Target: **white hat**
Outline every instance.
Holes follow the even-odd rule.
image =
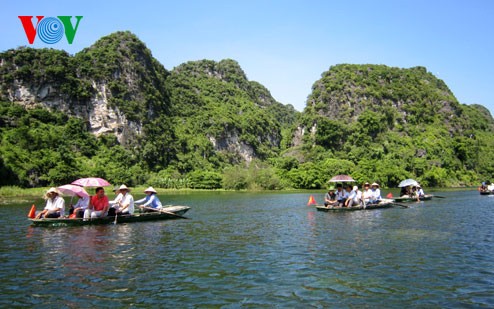
[[[149,187],[148,188],[144,190],[144,193],[148,192],[157,193],[155,189],[151,186]]]
[[[119,189],[120,190],[126,190],[130,191],[130,189],[124,184],[120,186]]]
[[[357,191],[358,190],[358,186],[353,186],[353,191]]]
[[[46,194],[51,193],[55,193],[60,195],[60,193],[55,187],[51,187],[46,193]]]
[[[374,183],[373,182],[371,186],[375,186],[379,187],[379,184],[375,182]]]

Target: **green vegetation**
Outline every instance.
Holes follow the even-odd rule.
[[[394,187],[404,178],[416,178],[426,186],[447,186],[470,185],[492,177],[494,170],[493,138],[494,122],[488,111],[480,105],[461,105],[445,84],[421,67],[403,69],[377,65],[339,65],[329,68],[314,85],[303,114],[276,101],[265,87],[254,81],[249,81],[237,62],[230,59],[219,61],[203,60],[184,63],[170,71],[166,70],[136,36],[128,32],[117,32],[104,38],[73,56],[53,49],[20,48],[0,53],[0,186],[38,187],[63,184],[84,176],[100,176],[114,183],[125,183],[130,186],[146,184],[168,189],[186,189],[275,190],[293,188],[317,189],[325,187],[328,179],[335,174],[350,174],[359,181],[378,181],[384,186]],[[118,116],[119,126],[104,134],[95,135],[90,118],[100,104],[107,104]],[[31,93],[30,97],[22,97],[21,93]]]
[[[310,161],[320,167],[328,157],[337,160],[347,160],[356,165],[348,171],[358,181],[377,181],[386,186],[394,187],[403,178],[416,178],[425,186],[457,186],[477,183],[481,179],[490,179],[494,171],[494,154],[492,154],[494,123],[487,109],[477,105],[468,106],[459,104],[445,84],[421,67],[407,69],[393,68],[381,65],[351,65],[345,64],[332,67],[315,83],[303,116],[303,125],[307,128],[316,127],[316,133],[312,136],[306,136],[301,156],[305,157],[314,151],[309,146],[319,149],[322,156]],[[325,178],[321,178],[312,182],[315,186]]]

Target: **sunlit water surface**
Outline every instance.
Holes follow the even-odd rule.
[[[166,203],[192,206],[187,215],[192,219],[114,225],[59,228],[30,227],[26,218],[31,202],[0,205],[0,307],[22,306],[79,308],[84,307],[137,306],[234,308],[241,307],[315,307],[494,307],[494,196],[481,196],[475,191],[462,192],[435,192],[447,198],[412,204],[408,207],[343,213],[325,213],[306,206],[310,193],[187,193],[162,195],[161,199]],[[320,203],[323,193],[312,193]]]

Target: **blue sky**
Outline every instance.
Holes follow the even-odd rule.
[[[330,66],[341,63],[370,63],[401,67],[425,66],[429,71],[445,81],[460,102],[482,104],[494,112],[494,43],[494,1],[417,0],[331,1],[302,0],[298,1],[253,0],[201,1],[89,1],[12,1],[2,4],[0,24],[0,51],[29,44],[17,15],[40,15],[49,16],[66,15],[84,15],[72,45],[67,44],[65,38],[53,45],[43,44],[38,37],[32,47],[48,47],[66,50],[73,54],[92,44],[101,37],[120,30],[129,30],[138,36],[166,68],[170,69],[186,61],[205,59],[219,60],[229,58],[238,61],[250,80],[255,80],[266,86],[279,102],[294,105],[296,109],[303,110],[312,85]]]

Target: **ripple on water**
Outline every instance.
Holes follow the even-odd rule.
[[[446,192],[447,199],[415,204],[406,209],[399,208],[351,213],[322,213],[305,206],[308,194],[292,194],[208,193],[165,196],[169,203],[191,204],[190,220],[95,227],[46,229],[19,227],[18,218],[24,218],[27,210],[6,206],[0,207],[0,261],[3,267],[0,277],[0,306],[89,307],[212,307],[233,308],[312,307],[317,308],[340,307],[493,307],[494,263],[492,257],[494,242],[492,199],[480,199],[478,194]],[[7,220],[6,212],[14,213],[16,219]],[[476,207],[464,207],[466,201],[474,203]]]

